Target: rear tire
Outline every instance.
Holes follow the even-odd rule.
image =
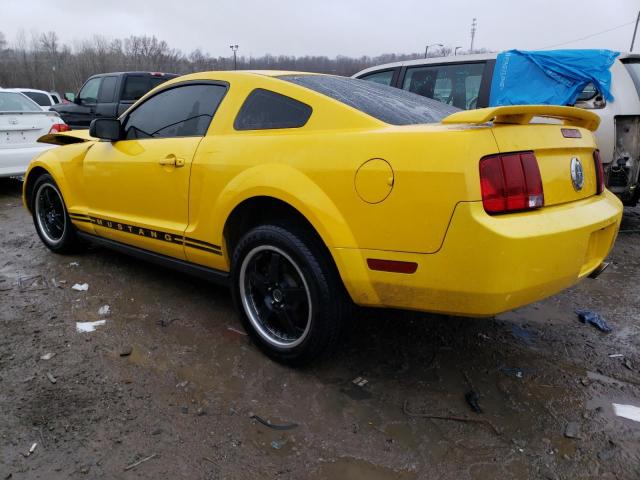
[[[31,210],[36,231],[44,244],[53,252],[62,254],[75,253],[82,250],[83,244],[76,234],[76,230],[70,219],[61,193],[52,176],[48,174],[43,174],[34,181],[31,197]]]
[[[349,309],[350,302],[329,255],[314,237],[304,230],[288,226],[264,225],[252,229],[239,241],[233,253],[231,273],[233,298],[245,330],[262,351],[279,362],[291,365],[307,364],[330,351],[338,339],[343,321]]]

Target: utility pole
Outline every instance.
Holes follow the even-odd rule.
[[[234,45],[230,45],[230,49],[231,48],[233,52],[234,66],[234,70],[237,70],[237,51],[239,46],[236,44]]]
[[[635,25],[634,33],[633,34],[630,48],[630,52],[633,52],[634,45],[637,32],[639,23],[640,23],[640,10],[639,10]]]
[[[473,18],[471,26],[471,38],[470,53],[473,53],[474,45],[474,41],[477,28],[477,19]]]

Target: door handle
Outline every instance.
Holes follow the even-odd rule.
[[[182,167],[186,164],[185,163],[184,159],[180,158],[178,158],[174,155],[168,155],[166,158],[162,159],[157,163],[162,166],[172,166],[177,168]]]

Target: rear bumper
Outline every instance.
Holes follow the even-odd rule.
[[[34,144],[36,145],[20,148],[0,148],[0,177],[19,176],[25,173],[31,160],[43,152],[54,147],[54,145],[42,144]]]
[[[354,301],[361,305],[399,308],[469,316],[490,316],[534,302],[554,294],[574,284],[597,268],[607,256],[616,238],[622,215],[622,205],[614,195],[607,191],[604,195],[595,196],[573,203],[548,207],[540,211],[491,217],[485,213],[481,202],[462,202],[457,205],[442,246],[436,253],[427,254],[351,249],[332,249],[333,254],[346,286]],[[418,263],[418,269],[413,275],[368,270],[366,258],[378,258]]]

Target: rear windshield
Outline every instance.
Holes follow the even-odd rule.
[[[621,60],[627,69],[633,81],[637,91],[637,92],[640,97],[640,59],[635,59],[631,60]]]
[[[51,102],[47,94],[36,92],[24,91],[20,93],[22,93],[36,102],[38,105],[43,106],[51,106]]]
[[[9,92],[0,92],[0,112],[41,112],[42,110],[37,104],[19,93]]]
[[[322,75],[285,75],[278,78],[310,89],[339,101],[384,122],[395,125],[404,125],[430,123],[438,122],[447,116],[460,110],[443,103],[395,88],[364,80],[336,76]]]

